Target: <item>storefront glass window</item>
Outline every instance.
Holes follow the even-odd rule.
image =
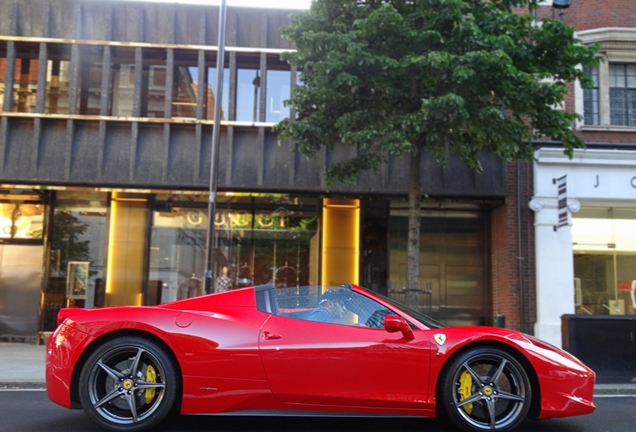
[[[56,317],[60,307],[92,307],[104,305],[104,278],[103,274],[104,254],[108,206],[106,193],[91,193],[59,192],[55,203],[51,239],[48,283],[45,289],[43,305],[43,331],[53,331],[56,325]]]
[[[316,199],[275,195],[228,194],[220,196],[215,219],[214,269],[217,291],[259,284],[273,284],[278,287],[307,285],[316,282],[319,250]],[[205,247],[207,231],[207,194],[193,195],[158,195],[153,216],[149,280],[147,300],[150,305],[198,295],[203,292],[203,283],[201,279],[207,265],[205,261]]]
[[[448,325],[485,325],[487,312],[485,283],[486,275],[485,237],[486,233],[484,214],[477,212],[455,212],[425,210],[421,219],[420,254],[420,282],[418,287],[407,287],[420,289],[418,296],[419,310]],[[408,210],[396,208],[394,202],[389,221],[389,296],[398,301],[405,302],[408,225]]]
[[[634,315],[636,307],[636,210],[607,208],[585,208],[573,214],[572,231],[574,262],[575,311],[580,314],[599,314]]]
[[[43,234],[44,204],[40,203],[14,203],[8,202],[6,203],[0,203],[0,238],[9,239],[41,239]]]

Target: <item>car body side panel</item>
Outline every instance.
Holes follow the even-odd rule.
[[[383,329],[308,321],[273,315],[263,327],[260,344],[263,360],[272,391],[277,398],[286,402],[331,405],[382,407],[398,407],[410,409],[428,409],[428,397],[427,392],[429,376],[430,345],[424,331],[416,331],[414,340],[406,341],[401,333],[389,333]]]
[[[83,366],[77,363],[81,353],[94,343],[99,343],[100,338],[114,331],[128,333],[132,331],[149,333],[162,340],[175,355],[182,373],[184,395],[182,407],[182,413],[221,412],[240,405],[241,401],[254,397],[262,397],[269,389],[258,350],[258,336],[261,325],[270,316],[248,307],[218,307],[215,312],[194,312],[164,308],[123,307],[108,309],[96,309],[70,318],[58,330],[50,342],[47,373],[53,384],[54,399],[62,401],[61,405],[70,407],[69,389],[60,383],[70,383],[73,370]],[[234,396],[220,398],[221,394]]]

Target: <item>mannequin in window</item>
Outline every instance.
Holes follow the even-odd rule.
[[[232,281],[228,275],[229,271],[228,266],[223,266],[221,270],[221,275],[217,279],[215,283],[215,292],[218,293],[227,291],[231,290],[233,286]]]
[[[202,295],[202,280],[196,277],[194,273],[190,278],[188,278],[181,282],[178,288],[177,293],[177,300],[185,299]]]

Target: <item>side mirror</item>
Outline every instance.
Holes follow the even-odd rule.
[[[384,318],[384,327],[386,331],[390,333],[401,332],[404,338],[408,341],[414,339],[414,335],[409,325],[403,318],[393,315],[389,315]]]

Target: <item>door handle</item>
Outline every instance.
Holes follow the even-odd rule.
[[[264,339],[268,340],[272,340],[281,339],[282,337],[282,335],[278,334],[274,334],[268,331],[263,331]]]

